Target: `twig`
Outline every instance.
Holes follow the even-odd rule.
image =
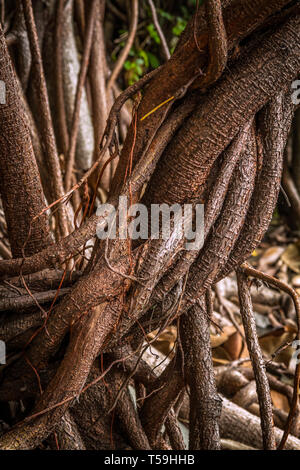
[[[22,295],[14,297],[10,297],[6,298],[0,300],[0,312],[15,310],[20,310],[24,308],[27,308],[31,306],[36,305],[40,308],[40,303],[46,303],[51,301],[55,298],[56,294],[56,290],[51,290],[43,292],[37,292],[33,295]],[[64,295],[71,290],[69,288],[65,288],[60,292],[60,296]],[[44,317],[46,313],[43,309],[42,312]]]
[[[152,0],[148,0],[148,3],[150,7],[153,19],[154,24],[158,34],[161,41],[162,49],[163,54],[167,62],[168,59],[169,61],[170,56],[170,52],[167,43],[166,39],[162,30],[159,23],[155,6]]]
[[[90,9],[85,39],[84,48],[81,66],[77,85],[74,109],[73,113],[69,147],[66,162],[65,184],[66,192],[70,189],[72,181],[72,175],[75,157],[76,144],[79,126],[80,110],[81,99],[84,85],[86,78],[89,62],[91,50],[94,26],[96,17],[97,0],[93,0]]]
[[[119,10],[118,10],[116,6],[112,4],[113,3],[109,0],[107,2],[107,6],[109,10],[124,22],[127,20],[126,15]]]
[[[255,269],[246,263],[243,263],[241,268],[246,275],[255,277],[274,286],[290,295],[293,301],[295,307],[297,323],[297,332],[296,339],[300,342],[300,302],[299,297],[295,290],[285,283],[281,281],[270,275],[261,272]],[[283,450],[284,447],[291,429],[294,417],[297,411],[299,390],[300,374],[300,363],[298,362],[296,366],[294,380],[293,395],[292,402],[284,432],[280,443],[277,450]]]
[[[223,298],[218,285],[216,284],[214,287],[217,298],[219,303],[224,309],[228,315],[229,318],[232,323],[235,327],[242,339],[242,345],[241,352],[242,352],[245,342],[245,336],[242,331],[239,325],[234,316],[234,314],[231,310],[226,304]]]
[[[51,115],[47,90],[37,32],[33,12],[31,0],[22,0],[25,19],[30,45],[34,74],[34,82],[38,99],[39,100],[41,125],[43,129],[43,137],[45,144],[46,154],[52,180],[52,195],[54,199],[60,198],[64,194],[61,170],[56,146],[52,120]],[[60,207],[58,214],[59,226],[62,237],[68,236],[69,230],[67,216],[65,207]]]
[[[40,217],[44,213],[56,205],[65,202],[69,200],[73,192],[81,187],[84,182],[88,180],[88,179],[101,163],[102,159],[109,147],[112,141],[115,127],[117,124],[119,112],[127,100],[143,87],[157,74],[160,69],[160,67],[147,74],[138,81],[129,87],[117,97],[111,109],[107,122],[106,128],[103,135],[97,159],[91,167],[75,185],[68,191],[65,194],[49,205],[35,217]]]
[[[40,304],[36,297],[34,296],[27,285],[25,280],[21,272],[20,276],[23,284],[30,297],[31,297],[34,303],[39,308],[41,312],[44,317],[47,317],[47,313],[46,312]]]
[[[292,208],[292,210],[295,215],[300,221],[300,197],[296,186],[291,175],[289,170],[286,156],[285,156],[283,168],[282,179],[282,185],[285,192],[287,196],[288,201]]]
[[[62,58],[62,36],[64,17],[64,0],[59,0],[57,6],[56,18],[55,35],[55,53],[56,85],[56,101],[57,109],[58,125],[58,129],[60,140],[61,147],[65,158],[69,147],[69,137],[64,96],[63,85]]]
[[[248,348],[253,368],[255,379],[260,409],[262,433],[264,449],[267,450],[275,450],[274,425],[272,411],[272,404],[269,384],[266,373],[264,361],[258,340],[249,284],[246,274],[242,271],[238,270],[237,273],[239,300],[240,298],[240,307],[245,333]]]
[[[114,84],[119,74],[128,55],[132,46],[136,32],[138,21],[138,0],[132,0],[131,22],[129,30],[129,35],[126,44],[117,60],[117,61],[109,79],[107,85],[107,92],[109,92]]]
[[[41,384],[41,382],[39,374],[37,370],[26,356],[25,354],[24,356],[25,360],[32,369],[33,370],[35,375],[37,379],[40,395],[44,394],[43,393],[43,390]]]
[[[79,394],[75,394],[69,397],[42,410],[27,417],[22,421],[25,423],[52,410],[78,398],[80,395],[103,379],[112,368],[115,365],[126,360],[136,354],[137,349],[129,354],[125,358],[117,359],[111,363],[103,373],[84,387],[81,390]],[[18,426],[22,424],[21,422],[16,425]]]

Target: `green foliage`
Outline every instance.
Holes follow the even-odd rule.
[[[151,38],[154,40],[156,44],[160,44],[161,42],[161,41],[155,27],[153,23],[150,23],[147,27],[147,29],[149,33]]]
[[[133,84],[138,80],[146,73],[148,69],[153,69],[157,68],[160,64],[160,62],[157,56],[148,51],[141,49],[137,51],[135,48],[132,48],[129,55],[130,59],[126,60],[124,64],[124,68],[126,72],[126,79],[129,85]]]
[[[177,17],[176,20],[176,24],[172,29],[173,34],[176,36],[180,36],[181,34],[184,30],[186,26],[187,22],[184,18],[180,17]]]
[[[160,64],[160,62],[157,56],[151,53],[152,52],[147,52],[147,56],[148,56],[151,67],[153,69],[157,68]]]
[[[138,37],[130,51],[129,57],[124,64],[125,77],[126,85],[130,85],[141,78],[144,74],[157,67],[162,63],[161,46],[161,41],[153,21],[152,15],[146,0],[142,5],[141,16],[145,25],[139,32]],[[163,8],[157,8],[158,19],[167,40],[171,54],[173,53],[179,38],[186,26],[188,21],[196,8],[197,0],[182,0],[173,6],[172,11],[168,9],[168,2],[164,1],[160,2]],[[123,28],[118,30],[119,38],[127,31]],[[119,43],[119,48],[124,47],[124,41]],[[116,60],[116,53],[113,53],[111,59]],[[203,4],[203,0],[199,0],[199,5]]]

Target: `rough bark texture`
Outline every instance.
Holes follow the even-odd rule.
[[[26,255],[29,256],[40,251],[48,245],[51,241],[46,213],[31,225],[32,219],[40,213],[45,207],[45,201],[31,140],[30,134],[21,100],[19,94],[19,86],[11,62],[2,29],[0,29],[0,78],[6,85],[6,104],[0,104],[0,191],[7,224],[9,239],[13,256],[17,258],[23,256],[23,248]]]
[[[184,353],[184,361],[186,372],[186,378],[190,387],[190,425],[189,448],[197,450],[220,450],[219,421],[222,405],[221,400],[217,394],[213,370],[209,331],[210,321],[204,298],[202,296],[198,305],[194,306],[188,314],[182,317],[180,327]]]
[[[169,105],[163,107],[157,111],[148,119],[142,121],[138,120],[168,98],[174,95],[191,81],[204,67],[207,62],[208,30],[196,31],[197,39],[196,45],[193,30],[194,22],[191,22],[188,38],[170,59],[168,66],[163,67],[147,91],[139,107],[138,116],[137,138],[133,156],[133,162],[137,161],[146,150],[163,120]],[[263,23],[271,14],[279,10],[290,1],[286,0],[274,0],[267,2],[263,0],[241,0],[237,0],[228,5],[223,14],[225,27],[227,34],[229,50],[241,39]],[[116,173],[113,187],[116,191],[122,183],[133,140],[133,133],[130,129],[123,149],[119,168]],[[199,21],[199,27],[203,26],[203,22]]]
[[[144,199],[149,203],[165,203],[183,202],[194,195],[199,196],[205,181],[215,159],[229,144],[236,134],[239,128],[245,124],[268,100],[294,78],[300,70],[299,57],[298,44],[293,44],[300,26],[299,17],[295,16],[285,23],[282,27],[263,42],[261,48],[255,50],[240,59],[232,69],[222,78],[220,83],[206,96],[199,107],[171,141],[157,167]],[[249,93],[252,97],[249,103]]]
[[[112,449],[183,450],[185,445],[177,417],[179,410],[190,430],[190,450],[247,446],[273,449],[281,437],[280,447],[299,448],[299,440],[288,435],[298,433],[300,363],[296,365],[293,388],[274,378],[286,373],[281,363],[266,362],[267,373],[258,341],[250,291],[244,273],[267,282],[292,296],[297,337],[300,341],[300,304],[297,292],[281,281],[242,263],[238,276],[243,332],[228,306],[238,315],[238,307],[223,297],[221,287],[213,298],[213,285],[250,255],[267,229],[278,195],[283,155],[294,109],[290,101],[290,85],[300,72],[300,7],[296,0],[208,0],[197,9],[170,59],[119,94],[122,78],[126,81],[148,43],[139,43],[149,19],[143,2],[62,1],[36,2],[34,10],[31,0],[22,0],[25,23],[13,3],[0,1],[1,20],[8,32],[7,39],[0,30],[0,78],[8,79],[8,105],[0,104],[1,191],[5,217],[0,206],[0,295],[0,337],[7,343],[7,364],[1,364],[0,412],[8,416],[9,430],[0,436],[0,449]],[[122,217],[118,207],[120,194],[132,203],[205,204],[204,246],[187,251],[176,214],[168,239],[131,240],[130,234],[124,239],[119,225],[114,240],[98,240],[97,231],[108,228],[109,206],[101,217],[95,213],[98,200],[112,204],[119,224]],[[213,365],[212,349],[215,345],[215,331],[227,324],[224,309],[248,348],[253,370],[226,363],[221,371]],[[48,199],[60,198],[48,208],[59,215],[50,232],[58,241],[51,244],[45,212],[27,238],[31,218],[45,207],[31,140],[41,165],[49,169],[42,181]],[[153,360],[151,345],[170,330],[177,336],[169,357],[157,353],[164,361]],[[270,389],[287,396],[290,406],[289,414],[271,407]],[[20,39],[22,60],[30,50],[32,64],[27,87],[28,69],[19,57],[18,47],[6,50],[6,38],[11,45]],[[94,161],[83,176],[82,171],[91,159],[85,127],[95,136]],[[19,79],[27,92],[20,98],[9,53],[18,65]],[[259,419],[225,400],[222,412],[219,393],[261,417],[262,438]],[[115,39],[119,24],[130,24],[128,34]],[[47,47],[55,47],[55,68],[51,62]],[[57,118],[59,142],[57,146],[52,124]],[[75,210],[74,231],[66,213]],[[272,306],[280,309],[279,296],[273,294]],[[109,60],[113,47],[118,59],[115,66]],[[132,98],[132,124],[128,109],[124,106]],[[160,19],[150,1],[155,25]],[[111,99],[118,94],[113,105],[105,125]],[[15,259],[9,260],[8,237]],[[63,196],[63,178],[67,191],[75,181],[76,185]],[[120,162],[113,181],[112,172],[120,156]],[[233,294],[237,298],[236,280],[232,278]],[[21,181],[13,181],[15,168]],[[51,85],[47,90],[44,69]],[[73,65],[80,74],[70,75]],[[22,209],[13,198],[21,197]],[[19,238],[19,218],[22,214],[21,234]],[[258,310],[268,311],[269,302]],[[286,321],[289,332],[296,329]],[[132,13],[122,11],[131,5]],[[227,340],[234,343],[236,333]],[[289,154],[285,164],[292,164]],[[67,126],[72,122],[71,136]],[[24,112],[28,101],[28,117]]]
[[[222,437],[233,439],[261,450],[263,448],[263,444],[261,432],[259,432],[260,424],[259,418],[241,408],[222,396],[222,411],[220,423],[220,432]],[[292,436],[290,436],[287,441],[286,450],[300,450],[300,440]],[[274,429],[276,444],[278,445],[282,436],[282,431],[277,428]]]
[[[233,245],[241,230],[247,211],[254,185],[256,172],[257,151],[254,136],[254,129],[250,128],[249,135],[245,150],[238,163],[232,177],[232,182],[223,206],[221,214],[215,224],[212,228],[210,234],[203,247],[196,262],[191,268],[189,275],[189,283],[185,295],[192,303],[199,296],[201,292],[210,286],[220,268],[225,264]]]
[[[248,350],[252,361],[256,384],[258,398],[259,402],[264,449],[269,450],[275,450],[275,442],[273,430],[272,402],[271,399],[269,383],[267,378],[263,356],[260,347],[256,330],[255,320],[250,293],[249,282],[246,275],[239,271],[237,272],[240,304],[241,312]]]
[[[182,388],[183,383],[182,374],[180,367],[180,362],[182,359],[178,353],[176,358],[171,362],[164,371],[149,388],[148,397],[145,401],[140,413],[141,421],[144,429],[148,437],[150,445],[154,448],[159,448],[161,429],[168,414],[172,407],[175,403]],[[153,414],[153,409],[157,410],[155,414]]]
[[[291,125],[294,106],[291,100],[289,91],[284,91],[275,97],[272,101],[260,114],[258,128],[263,150],[263,158],[262,169],[259,175],[252,198],[245,223],[239,238],[236,243],[226,266],[220,274],[219,279],[226,276],[231,270],[237,267],[250,256],[254,249],[257,247],[270,223],[277,200],[279,191],[282,171],[284,150]],[[254,231],[253,227],[260,227]]]

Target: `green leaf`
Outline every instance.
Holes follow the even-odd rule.
[[[175,26],[172,29],[173,34],[176,36],[180,36],[181,34],[184,30],[186,26],[187,22],[186,20],[181,17],[177,17],[176,20],[177,21]]]
[[[159,59],[153,54],[149,52],[147,52],[147,54],[151,67],[155,69],[156,68],[160,65]]]
[[[161,42],[158,34],[153,23],[152,23],[146,27],[149,33],[151,38],[158,44]]]
[[[143,72],[142,67],[139,66],[141,65],[135,64],[135,69],[138,75],[141,76],[143,75]]]
[[[145,67],[148,68],[149,66],[149,60],[147,54],[144,50],[139,50],[139,56],[143,59]]]
[[[136,64],[139,65],[144,65],[144,59],[141,57],[137,57],[135,61]]]
[[[132,64],[131,61],[127,60],[126,60],[124,64],[125,71],[126,69],[127,71],[131,69],[132,68]]]
[[[161,16],[162,17],[168,20],[168,21],[172,21],[174,20],[174,16],[168,12],[161,9],[158,10],[158,11]]]

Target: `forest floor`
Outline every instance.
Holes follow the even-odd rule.
[[[273,406],[274,425],[282,430],[289,412],[293,389],[293,381],[296,363],[298,356],[293,342],[297,329],[295,310],[291,298],[285,293],[275,289],[265,283],[253,282],[251,291],[259,340],[265,361],[270,383]],[[236,274],[232,274],[217,284],[213,290],[213,316],[211,320],[211,341],[218,392],[240,407],[254,415],[259,417],[259,408],[255,383],[248,351],[244,339],[244,332],[240,313],[236,279]],[[249,261],[252,266],[289,284],[300,294],[300,233],[292,231],[278,220],[274,220],[266,236]],[[155,369],[162,370],[173,356],[176,342],[181,340],[177,337],[177,329],[175,325],[167,328],[153,344],[144,357]],[[227,449],[241,449],[252,448],[248,439],[229,439],[225,437],[235,437],[223,431],[221,425],[222,448]],[[179,421],[184,436],[188,440],[188,407],[183,406],[179,414]],[[300,419],[298,416],[293,427],[293,434],[300,439]],[[149,334],[149,339],[154,339],[156,332]]]

